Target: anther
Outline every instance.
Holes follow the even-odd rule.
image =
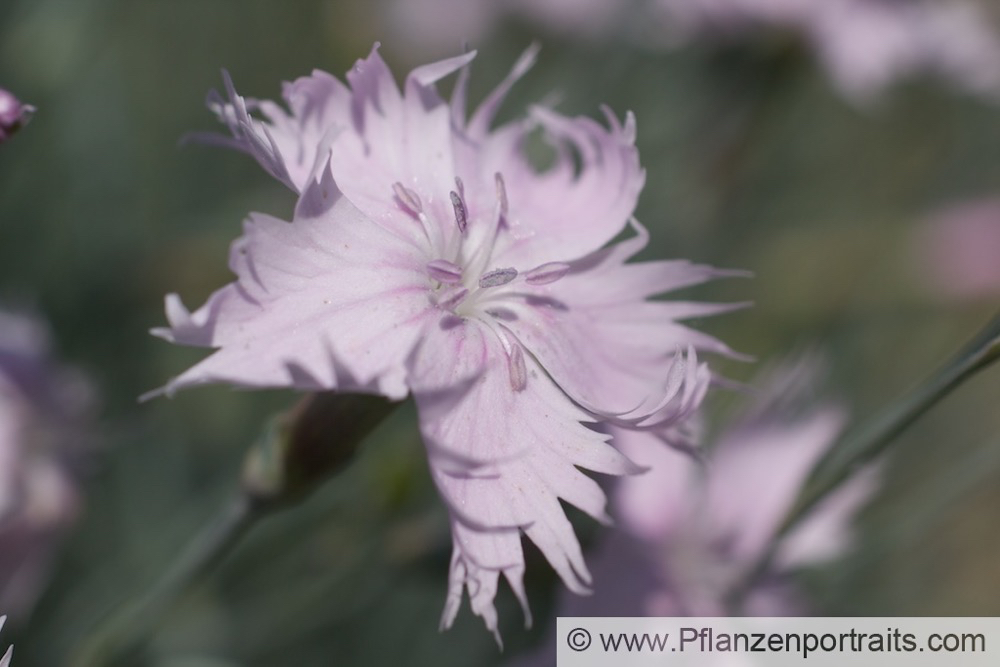
[[[429,275],[436,280],[442,283],[449,284],[454,284],[460,282],[462,277],[462,268],[448,260],[440,259],[427,263],[426,268]]]
[[[464,187],[464,183],[460,177],[456,176],[455,178],[456,190],[460,197],[464,199],[465,194]]]
[[[518,273],[515,268],[503,268],[490,271],[482,275],[478,282],[480,288],[487,288],[501,286],[509,283],[517,277]]]
[[[528,284],[533,285],[543,285],[552,283],[557,281],[566,275],[571,268],[569,264],[558,262],[551,262],[539,266],[525,273],[525,279]]]
[[[524,357],[521,346],[514,342],[508,358],[508,364],[509,378],[512,389],[519,392],[526,388],[527,380],[527,372]]]
[[[457,224],[461,233],[465,233],[467,226],[467,210],[464,201],[455,191],[450,191],[450,198],[452,203]]]
[[[500,207],[500,214],[505,218],[507,217],[508,209],[508,202],[504,179],[503,178],[501,172],[495,172],[495,178],[496,194]]]
[[[401,203],[409,209],[413,214],[420,214],[422,211],[422,206],[418,196],[415,192],[404,186],[399,182],[395,182],[392,187],[394,193]]]

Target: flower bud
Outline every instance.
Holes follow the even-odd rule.
[[[35,110],[33,106],[24,104],[7,90],[0,88],[0,144],[5,141],[28,122]]]
[[[274,419],[262,437],[249,451],[245,460],[242,479],[244,491],[255,502],[270,506],[297,502],[303,499],[349,463],[361,442],[378,426],[397,404],[377,396],[331,392],[321,392],[308,395],[289,411]]]

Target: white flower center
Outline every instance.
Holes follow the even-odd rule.
[[[461,318],[473,318],[485,324],[496,336],[507,354],[510,383],[515,392],[525,389],[527,375],[523,349],[512,332],[501,321],[501,313],[511,316],[511,311],[496,307],[510,291],[496,289],[515,283],[531,286],[547,285],[559,280],[569,272],[570,265],[559,262],[550,262],[526,271],[520,271],[514,267],[491,267],[490,263],[501,230],[507,225],[509,206],[504,179],[500,173],[495,173],[496,200],[491,220],[470,220],[463,181],[455,178],[455,189],[449,193],[457,233],[445,244],[445,229],[429,219],[416,192],[397,182],[391,187],[398,207],[419,222],[430,247],[445,255],[429,262],[426,266],[431,298],[437,307]],[[476,248],[467,247],[470,224],[490,224],[487,234],[475,236],[480,240]]]

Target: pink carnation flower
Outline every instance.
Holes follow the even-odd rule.
[[[764,29],[773,29],[797,33],[813,48],[834,82],[847,97],[858,103],[869,102],[894,82],[924,73],[940,75],[962,88],[993,98],[1000,94],[1000,42],[980,6],[973,2],[901,2],[885,0],[655,0],[669,32],[682,41],[705,35],[729,38]]]
[[[0,608],[14,616],[26,617],[46,583],[56,546],[79,512],[77,465],[89,447],[86,425],[94,397],[89,386],[78,374],[52,365],[46,328],[36,319],[0,311]]]
[[[376,49],[347,73],[347,84],[319,70],[284,87],[287,110],[272,102],[244,100],[226,79],[228,97],[211,96],[210,105],[233,134],[216,140],[252,155],[267,171],[300,194],[292,223],[256,213],[249,218],[229,257],[238,280],[213,294],[202,308],[189,314],[176,295],[166,297],[170,327],[153,332],[175,343],[216,348],[216,352],[169,383],[161,392],[215,381],[244,386],[375,393],[394,399],[414,396],[434,480],[450,511],[455,546],[442,627],[450,627],[467,588],[473,609],[499,639],[494,599],[501,574],[508,580],[530,621],[523,585],[522,532],[536,544],[572,591],[587,593],[591,578],[560,498],[601,521],[608,521],[602,489],[580,468],[619,476],[639,469],[610,445],[599,424],[646,426],[683,419],[698,405],[711,378],[694,349],[728,353],[724,344],[677,321],[727,310],[730,306],[650,300],[652,296],[722,275],[720,271],[682,261],[626,262],[647,243],[647,233],[631,216],[645,179],[634,144],[635,120],[605,113],[607,125],[535,107],[528,118],[490,130],[496,110],[511,85],[531,65],[536,51],[529,50],[504,81],[467,120],[464,95],[472,53],[414,69],[400,91]],[[555,151],[555,164],[540,172],[523,151],[530,133],[540,128]],[[455,71],[462,72],[450,104],[437,95],[434,82]],[[633,237],[608,246],[629,225]]]
[[[557,605],[558,616],[732,616],[728,598],[761,556],[813,466],[837,439],[845,422],[842,410],[828,404],[797,409],[812,369],[806,365],[783,367],[758,389],[750,413],[728,425],[699,460],[675,451],[678,440],[699,435],[678,433],[675,426],[662,431],[618,433],[616,439],[622,451],[649,471],[617,482],[612,500],[620,523],[590,553],[595,580],[594,594],[586,598],[563,596]],[[868,501],[878,486],[877,468],[868,467],[827,498],[803,522],[781,541],[771,568],[746,592],[741,613],[757,616],[796,616],[813,611],[789,576],[795,570],[828,562],[844,554],[853,544],[852,520],[858,509]],[[510,663],[519,667],[555,664],[555,639],[550,636],[538,650]]]
[[[0,87],[0,143],[4,142],[29,121],[35,110],[33,106],[24,104],[12,93]]]
[[[616,506],[623,532],[636,539],[647,553],[655,554],[661,578],[671,583],[646,599],[645,615],[727,616],[726,598],[763,554],[814,465],[839,437],[846,419],[842,410],[830,404],[800,407],[817,373],[814,361],[807,358],[797,364],[780,366],[761,382],[749,412],[729,425],[711,445],[704,464],[655,444],[664,434],[623,432],[617,439],[622,451],[650,469],[649,473],[629,479],[617,486]],[[769,575],[749,592],[745,612],[756,615],[792,615],[805,611],[792,588],[782,585],[783,573],[832,560],[852,546],[851,519],[876,489],[877,469],[870,466],[828,497],[805,520],[780,541]]]
[[[659,590],[648,589],[642,615],[727,616],[726,598],[748,569],[760,557],[813,465],[833,442],[842,429],[843,416],[837,409],[823,406],[799,418],[742,425],[723,433],[713,449],[705,471],[697,463],[665,448],[655,449],[643,434],[628,433],[617,439],[623,452],[652,470],[619,486],[617,508],[625,532],[639,541],[648,555],[652,554],[663,585]],[[859,477],[834,495],[780,544],[771,577],[749,592],[745,612],[757,615],[794,615],[805,611],[793,590],[782,585],[782,574],[794,569],[829,561],[842,553],[851,545],[850,520],[856,510],[874,492],[874,479],[870,473]]]

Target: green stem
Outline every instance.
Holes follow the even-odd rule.
[[[763,554],[749,571],[743,585],[735,596],[737,600],[767,571],[781,540],[811,512],[816,506],[853,474],[882,454],[893,440],[934,405],[965,381],[1000,358],[1000,315],[998,315],[931,378],[916,389],[888,406],[881,414],[842,437],[815,465],[793,505],[787,513]]]
[[[267,514],[267,510],[260,504],[254,502],[241,493],[227,503],[218,514],[187,547],[178,560],[165,574],[159,583],[149,592],[147,607],[161,609],[172,601],[188,582],[196,581],[215,567],[230,550],[235,546],[257,521]]]
[[[272,512],[297,505],[347,465],[361,443],[398,405],[376,396],[322,392],[305,396],[293,409],[269,423],[263,435],[245,456],[240,491],[192,541],[174,564],[144,596],[125,606],[102,625],[73,656],[72,667],[98,667],[122,660],[141,645],[155,624],[186,591],[219,563],[260,519]]]
[[[178,559],[149,591],[139,599],[125,606],[103,624],[74,657],[71,664],[75,667],[94,667],[113,663],[135,649],[145,638],[154,624],[190,586],[211,570],[268,511],[264,505],[254,501],[246,494],[241,492],[224,506],[222,510],[189,544]]]

